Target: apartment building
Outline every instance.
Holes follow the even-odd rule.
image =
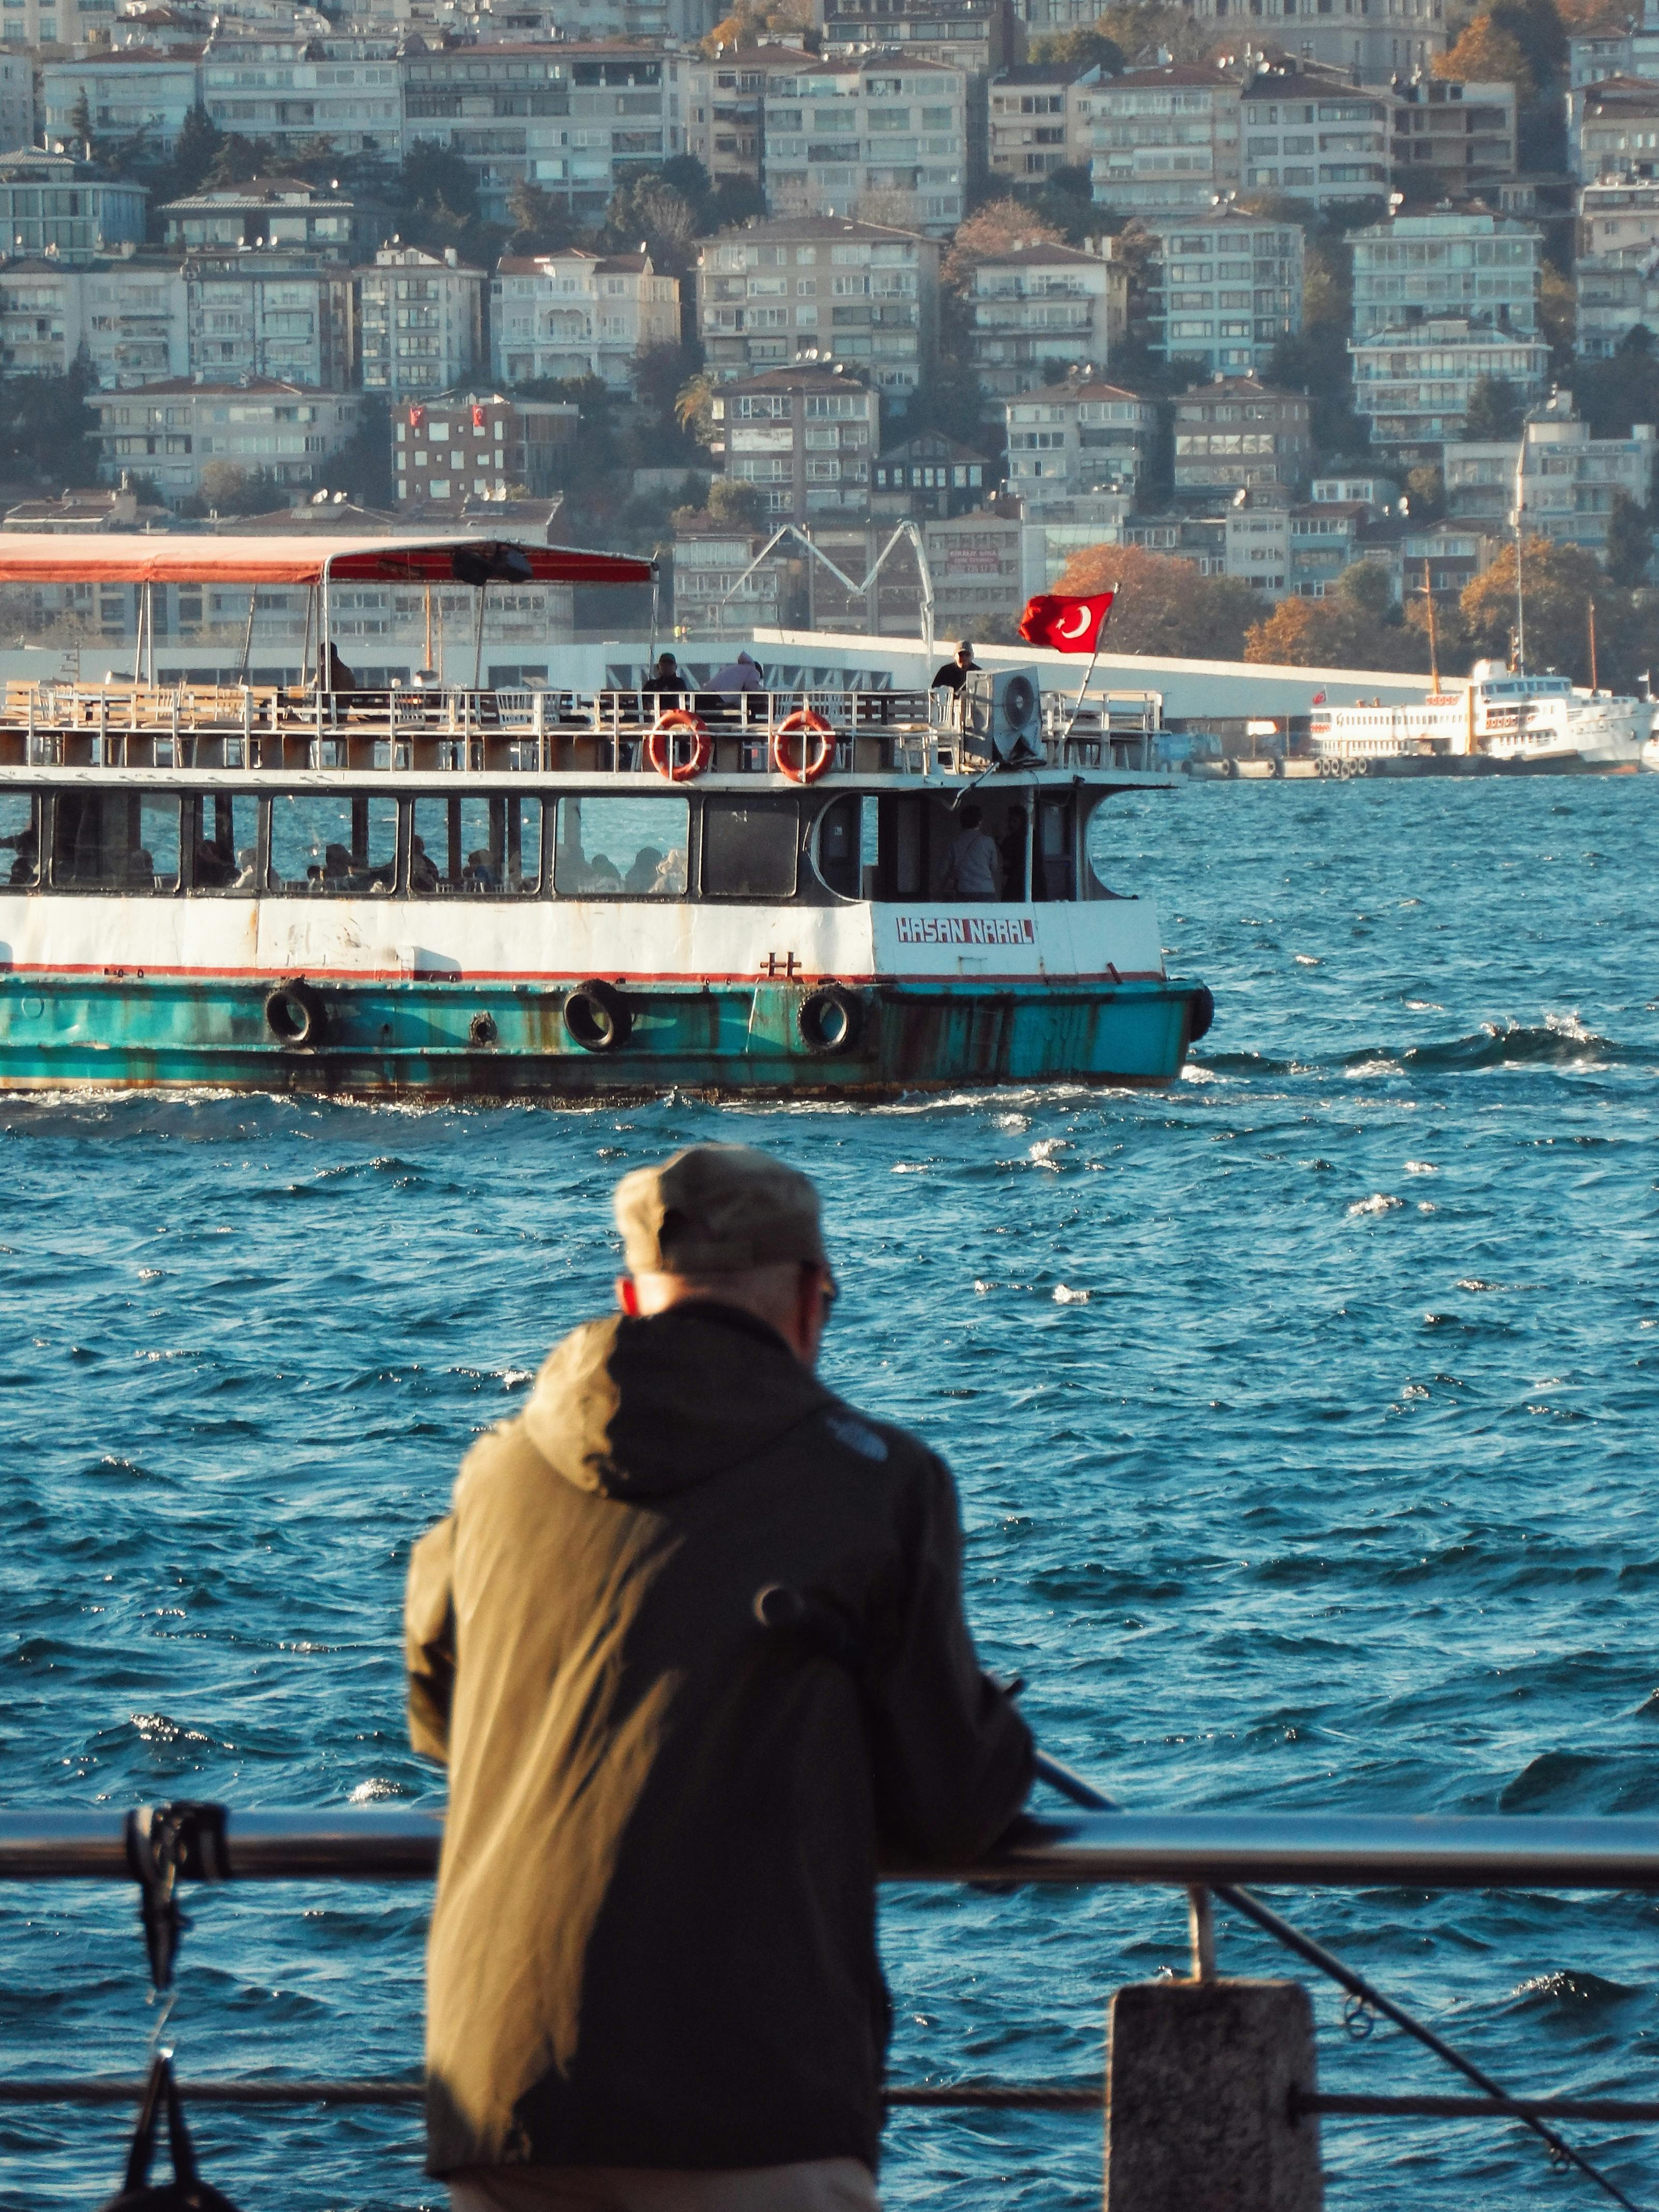
[[[1464,316],[1429,316],[1422,321],[1351,340],[1356,412],[1369,419],[1371,442],[1395,449],[1404,464],[1438,460],[1443,446],[1462,437],[1472,390],[1486,376],[1511,382],[1530,398],[1541,395],[1549,371],[1549,348],[1542,339]]]
[[[256,379],[243,386],[170,380],[137,391],[94,394],[88,404],[98,416],[100,481],[115,484],[125,471],[153,478],[171,505],[211,489],[215,463],[246,472],[264,469],[287,489],[314,488],[321,480],[328,459],[349,441],[357,427],[362,399],[356,393],[325,393],[274,380]]]
[[[781,43],[723,53],[711,59],[700,55],[688,60],[685,75],[685,150],[702,161],[714,184],[739,179],[761,185],[765,105],[772,79],[781,76],[793,82],[814,65],[814,56]]]
[[[1375,519],[1371,508],[1365,502],[1327,501],[1296,506],[1287,516],[1285,589],[1288,595],[1321,599],[1334,590],[1343,574],[1360,558],[1364,532]]]
[[[1067,146],[1067,95],[1072,86],[1097,85],[1102,74],[1097,67],[1085,72],[1062,65],[1030,64],[1003,70],[991,78],[988,89],[987,167],[992,181],[1012,186],[1036,185],[1072,159]]]
[[[1400,495],[1400,484],[1394,477],[1366,472],[1356,473],[1346,471],[1314,477],[1309,491],[1312,504],[1360,502],[1376,516],[1385,514]]]
[[[1659,179],[1644,179],[1632,175],[1614,175],[1583,183],[1578,191],[1578,250],[1580,258],[1599,257],[1628,247],[1659,246]]]
[[[933,580],[935,632],[941,637],[972,638],[993,620],[1005,620],[1023,604],[1024,526],[1017,505],[1006,510],[982,508],[957,517],[924,524],[923,537]]]
[[[679,280],[657,275],[647,253],[598,255],[574,246],[550,256],[501,258],[491,283],[492,373],[508,386],[545,377],[599,376],[612,391],[629,389],[636,354],[652,346],[678,342],[680,332]]]
[[[1281,337],[1298,333],[1302,325],[1304,240],[1302,229],[1224,208],[1142,219],[1152,248],[1146,270],[1146,334],[1154,349],[1168,356],[1201,359],[1212,375],[1259,374]]]
[[[117,16],[117,0],[12,0],[0,17],[0,42],[11,48],[30,50],[57,46],[72,46],[96,38],[107,38]]]
[[[972,273],[967,302],[969,357],[984,394],[1002,398],[1054,380],[1056,361],[1063,368],[1086,362],[1105,370],[1127,329],[1129,280],[1127,263],[1107,258],[1104,240],[1099,252],[1043,243],[1018,247],[977,263]]]
[[[1279,489],[1288,494],[1300,488],[1312,464],[1311,403],[1306,395],[1267,387],[1254,378],[1221,378],[1188,392],[1174,402],[1174,483],[1176,495]]]
[[[1066,149],[1069,164],[1090,167],[1094,200],[1124,216],[1210,208],[1215,195],[1239,186],[1242,84],[1236,74],[1205,64],[1132,69],[1116,77],[1076,82],[1066,91]]]
[[[273,182],[258,179],[240,186],[204,190],[164,204],[158,211],[164,224],[166,245],[187,251],[234,252],[243,247],[301,250],[318,255],[349,259],[363,228],[363,214],[349,197],[285,178]]]
[[[1474,323],[1531,336],[1537,329],[1542,237],[1537,228],[1511,219],[1474,210],[1397,216],[1391,222],[1353,232],[1353,335],[1356,340],[1431,319],[1462,315]]]
[[[267,140],[283,154],[297,154],[307,142],[325,137],[341,156],[368,155],[394,162],[403,158],[401,98],[395,45],[389,37],[362,39],[241,38],[216,36],[204,51],[199,65],[202,104],[221,131]]]
[[[736,531],[705,517],[677,529],[673,551],[673,592],[677,637],[728,638],[752,645],[757,629],[781,627],[786,610],[787,570],[792,553],[786,550],[755,565],[772,531],[758,535]]]
[[[1617,176],[1659,177],[1659,82],[1622,76],[1600,84],[1571,88],[1567,95],[1567,155],[1569,173],[1583,181]]]
[[[656,48],[568,39],[554,45],[507,41],[407,54],[402,64],[405,149],[424,142],[444,146],[465,160],[477,181],[482,211],[491,222],[507,220],[507,195],[514,183],[527,179],[564,202],[574,216],[600,216],[618,185],[685,151],[686,58]]]
[[[939,349],[939,243],[914,232],[839,218],[808,216],[757,224],[703,243],[697,268],[697,328],[709,368],[720,378],[739,376],[810,356],[856,365],[894,405],[902,409],[933,371]]]
[[[94,137],[131,139],[142,131],[159,155],[171,155],[185,118],[200,99],[199,43],[171,50],[152,46],[94,49],[74,58],[43,58],[40,75],[41,119],[46,143],[70,145],[74,137],[72,117],[83,95],[94,124]]]
[[[1453,200],[1494,192],[1517,173],[1517,102],[1514,84],[1498,82],[1464,82],[1427,76],[1401,85],[1395,107],[1392,161],[1395,168],[1416,179],[1430,178],[1442,196]]]
[[[1448,444],[1443,465],[1449,519],[1500,535],[1510,526],[1516,502],[1517,459],[1521,509],[1527,532],[1579,547],[1604,560],[1610,514],[1620,494],[1644,507],[1653,495],[1659,458],[1659,433],[1652,423],[1638,422],[1629,438],[1595,438],[1575,409],[1571,392],[1558,391],[1528,413],[1518,455],[1516,442]]]
[[[653,42],[666,46],[693,46],[709,34],[726,11],[722,0],[390,0],[389,12],[401,22],[424,20],[454,36],[478,43],[544,41],[561,37],[587,41]],[[386,0],[366,0],[367,6],[380,8]]]
[[[1610,358],[1638,326],[1659,337],[1659,242],[1619,248],[1595,257],[1580,256],[1576,267],[1577,313],[1576,350],[1580,357],[1589,360]]]
[[[372,263],[355,271],[358,292],[362,388],[397,400],[447,392],[477,372],[483,357],[483,320],[486,273],[460,263],[454,247],[438,257],[411,246],[391,246],[379,249]]]
[[[505,500],[520,491],[542,499],[554,495],[563,478],[565,464],[579,434],[580,410],[574,404],[518,400],[495,391],[453,392],[398,408],[392,425],[393,472],[398,501],[458,509],[467,499]]]
[[[969,512],[981,506],[994,484],[995,473],[988,455],[939,433],[926,431],[882,453],[875,462],[872,477],[872,514],[890,520],[907,516],[917,520],[944,519]]]
[[[185,287],[176,260],[131,258],[72,267],[58,260],[10,260],[0,264],[0,374],[64,375],[84,348],[101,387],[112,388],[186,374],[190,368]]]
[[[191,371],[219,385],[252,377],[327,390],[347,390],[356,380],[356,307],[351,272],[343,264],[295,252],[244,249],[231,252],[191,254],[184,264]]]
[[[968,77],[962,68],[893,54],[853,61],[823,60],[769,81],[766,102],[763,159],[769,204],[777,216],[848,216],[944,237],[963,218],[969,169]]]
[[[1419,70],[1426,73],[1432,60],[1447,49],[1446,0],[1251,0],[1247,9],[1243,0],[1191,0],[1190,13],[1201,27],[1214,25],[1217,34],[1269,42],[1302,59],[1352,72],[1363,84],[1383,84]]]
[[[1243,139],[1242,169],[1245,189],[1279,192],[1318,209],[1385,194],[1389,187],[1390,149],[1399,100],[1386,88],[1356,86],[1340,71],[1288,61],[1259,68],[1243,83],[1240,112]]]
[[[776,520],[865,520],[870,513],[872,465],[880,444],[880,401],[872,388],[829,368],[798,368],[769,371],[722,388],[713,402],[715,423],[725,437],[725,472],[731,480],[757,485],[764,493],[768,511]]]
[[[1158,421],[1156,404],[1103,381],[1080,380],[1024,392],[1005,404],[1008,458],[1007,489],[1034,513],[1095,491],[1136,489]]]
[[[994,74],[1023,59],[1025,42],[1024,10],[1012,0],[821,0],[818,9],[823,53],[840,58],[857,58],[873,49],[902,56],[915,54],[961,69],[983,84]]]
[[[1644,0],[1639,15],[1628,18],[1620,28],[1571,36],[1569,44],[1569,79],[1572,88],[1603,83],[1616,77],[1659,78],[1659,0]]]
[[[37,141],[35,77],[32,56],[0,45],[0,147],[29,146]]]
[[[1485,532],[1443,521],[1425,530],[1407,531],[1399,542],[1404,592],[1410,597],[1423,591],[1426,574],[1427,587],[1438,598],[1455,598],[1472,581],[1486,573],[1496,552],[1498,541]]]
[[[124,179],[112,177],[93,164],[34,148],[0,155],[0,237],[8,240],[9,251],[25,257],[45,256],[74,263],[86,263],[125,243],[139,246],[145,238],[147,189]]]

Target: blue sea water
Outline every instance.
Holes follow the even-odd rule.
[[[1139,1807],[1617,1812],[1659,1808],[1655,1070],[1659,1065],[1659,780],[1202,787],[1118,802],[1104,872],[1160,901],[1171,967],[1212,984],[1218,1019],[1185,1079],[1167,1093],[1004,1092],[849,1110],[661,1103],[619,1110],[382,1109],[258,1098],[55,1098],[2,1106],[0,1801],[15,1806],[110,1806],[179,1794],[291,1807],[430,1799],[435,1778],[405,1747],[397,1629],[404,1562],[473,1435],[514,1408],[547,1346],[610,1295],[609,1188],[626,1168],[711,1134],[771,1146],[822,1179],[845,1289],[825,1360],[836,1388],[924,1434],[956,1467],[965,1504],[969,1606],[988,1663],[1028,1677],[1025,1705],[1048,1746]],[[1525,2090],[1656,2096],[1657,1900],[1374,1893],[1285,1899],[1301,1921]],[[1092,2077],[1112,1988],[1184,1963],[1184,1900],[1151,1892],[888,1893],[884,1924],[901,2079]],[[172,2029],[184,2073],[392,2073],[417,2063],[425,1892],[333,1886],[197,1894]],[[62,1885],[0,1895],[0,2074],[138,2071],[149,2028],[132,1896]],[[196,2118],[209,2174],[250,2209],[435,2205],[412,2113],[212,2112]],[[1098,2123],[1073,2117],[896,2115],[883,2181],[890,2205],[1056,2211],[1099,2200]],[[1332,2206],[1459,2212],[1595,2199],[1509,2127],[1356,2122],[1325,2129]],[[118,2180],[121,2114],[0,2107],[0,2205],[89,2206]],[[1388,2030],[1355,2045],[1318,1989],[1323,2085],[1376,2091],[1458,2087]],[[1659,2152],[1629,2130],[1575,2130],[1638,2203],[1659,2203]],[[1269,1945],[1223,1921],[1223,1970],[1275,1972]]]

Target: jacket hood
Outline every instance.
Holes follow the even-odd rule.
[[[816,1410],[836,1401],[769,1325],[734,1308],[698,1304],[641,1319],[617,1316],[584,1324],[556,1346],[545,1363],[521,1419],[531,1443],[562,1478],[578,1488],[624,1501],[643,1501],[688,1489],[763,1451]]]

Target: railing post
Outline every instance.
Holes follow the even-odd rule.
[[[1316,2082],[1312,2008],[1305,1990],[1293,1982],[1206,1978],[1199,1954],[1196,1978],[1127,1985],[1113,1996],[1109,2024],[1104,2205],[1111,2212],[1322,2212],[1323,2199],[1317,2124],[1310,2115],[1292,2116],[1292,2092],[1312,2094]],[[1192,1892],[1195,1939],[1207,1908],[1208,1892]]]

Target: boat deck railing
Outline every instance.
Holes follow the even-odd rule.
[[[835,733],[835,766],[842,772],[977,775],[988,759],[957,726],[953,700],[924,690],[845,687],[725,694],[421,686],[333,691],[250,685],[86,684],[45,681],[7,684],[0,704],[0,766],[149,769],[337,769],[377,772],[636,772],[646,766],[646,740],[662,713],[682,708],[696,715],[708,734],[713,773],[766,773],[775,765],[775,744],[793,716],[817,716]],[[1045,699],[1041,737],[1030,765],[1150,770],[1161,702],[1156,694],[1095,697],[1077,712],[1066,700]]]

